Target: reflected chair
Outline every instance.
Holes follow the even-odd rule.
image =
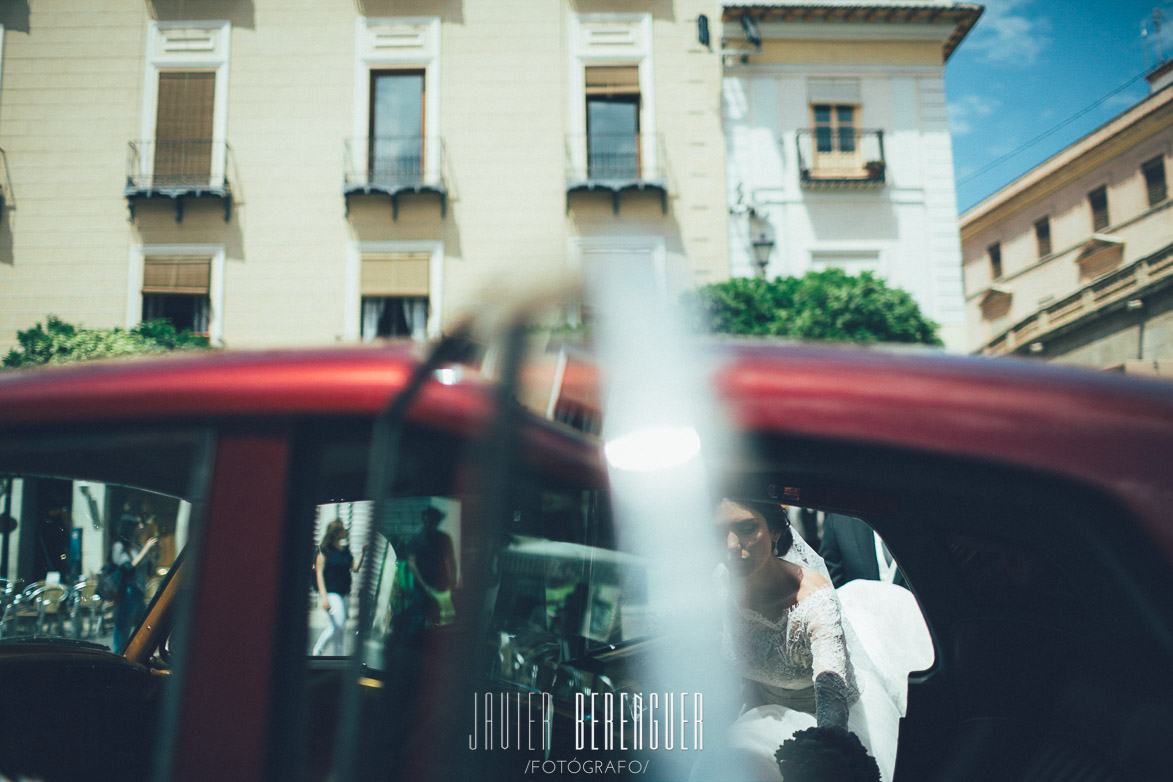
[[[3,616],[0,620],[0,637],[10,637],[28,634],[61,634],[62,626],[71,589],[61,584],[50,584],[44,581],[38,581],[30,585],[19,594],[5,608]]]
[[[73,637],[80,639],[87,639],[101,634],[104,624],[103,599],[97,595],[96,580],[82,579],[74,584],[69,602],[69,608],[68,613],[72,624]]]
[[[53,584],[41,581],[34,584],[27,589],[37,610],[37,633],[56,635],[64,635],[64,623],[67,613],[69,598],[71,591],[69,587],[61,583]]]

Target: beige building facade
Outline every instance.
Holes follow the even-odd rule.
[[[1169,164],[1173,151],[1173,63],[1167,63],[1150,74],[1151,95],[961,215],[969,349],[975,353],[1024,355],[1105,369],[1168,375],[1173,369],[1173,204],[1169,197]]]
[[[652,266],[666,293],[729,276],[719,54],[698,40],[698,16],[712,19],[717,36],[722,5],[704,0],[202,0],[117,0],[101,3],[42,0],[0,5],[0,141],[4,206],[0,229],[0,351],[15,344],[15,334],[52,314],[90,327],[131,326],[148,317],[165,317],[235,348],[438,335],[458,312],[487,294],[585,267],[600,255],[617,254]]]

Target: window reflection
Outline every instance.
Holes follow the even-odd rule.
[[[83,640],[122,652],[187,540],[191,505],[177,497],[115,483],[80,479],[66,474],[48,475],[38,470],[37,474],[13,473],[0,477],[0,640],[38,636]],[[99,588],[99,577],[105,567],[113,573],[105,590]],[[115,551],[127,553],[126,561],[115,562]]]

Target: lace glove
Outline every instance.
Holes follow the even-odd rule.
[[[846,729],[848,722],[848,699],[849,689],[847,683],[836,673],[825,671],[817,675],[814,682],[815,700],[815,713],[817,724],[820,728],[829,727],[834,727]]]

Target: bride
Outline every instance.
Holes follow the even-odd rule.
[[[824,730],[801,734],[809,739],[833,743],[859,740],[878,766],[879,779],[890,780],[894,771],[899,721],[904,707],[904,688],[909,667],[879,673],[845,618],[841,604],[821,559],[791,530],[782,505],[725,499],[717,509],[716,523],[725,543],[726,560],[719,574],[719,584],[728,605],[722,642],[726,655],[738,665],[746,686],[742,713],[730,730],[730,747],[751,779],[780,780],[776,750],[797,732],[816,727]],[[892,599],[916,602],[905,589],[875,582],[851,582],[844,591],[892,589]],[[885,603],[864,595],[850,602],[870,611]],[[859,751],[851,762],[863,762],[865,772],[872,762]],[[922,621],[918,627],[925,634],[918,645],[932,647]],[[895,603],[897,614],[907,610],[909,602]],[[707,775],[703,763],[693,773],[700,778]],[[889,664],[894,654],[886,651],[881,657]],[[877,769],[871,765],[871,778],[876,779]],[[880,640],[872,633],[868,641]]]

